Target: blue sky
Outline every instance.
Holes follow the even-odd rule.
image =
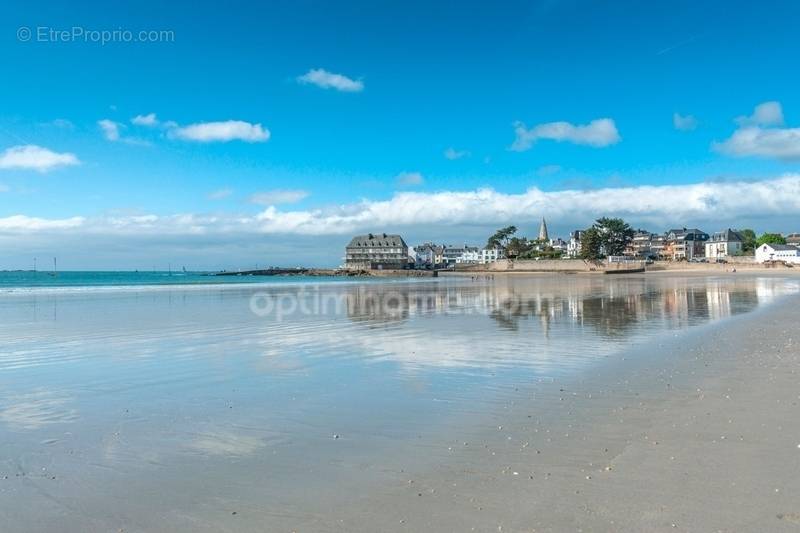
[[[490,229],[510,221],[532,234],[541,215],[558,234],[586,225],[594,216],[617,214],[654,231],[695,224],[711,232],[728,225],[750,225],[761,231],[800,231],[800,102],[796,29],[800,6],[794,2],[549,2],[340,2],[206,3],[141,3],[100,9],[96,3],[6,2],[0,9],[0,47],[5,73],[0,89],[0,241],[0,268],[26,268],[34,255],[58,255],[67,268],[137,268],[184,260],[197,268],[232,268],[255,263],[337,265],[349,235],[362,231],[400,231],[409,241],[482,242]],[[54,42],[48,29],[71,30],[171,31],[162,42]],[[22,27],[32,30],[30,41],[18,37]]]

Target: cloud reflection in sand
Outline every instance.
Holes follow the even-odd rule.
[[[38,389],[31,392],[14,395],[2,398],[0,405],[0,421],[15,429],[30,430],[53,424],[70,422],[76,420],[78,416],[76,409],[70,405],[74,402],[71,397],[43,389]]]

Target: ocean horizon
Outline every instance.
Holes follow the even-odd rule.
[[[0,291],[24,289],[109,288],[140,288],[150,286],[158,287],[181,286],[228,285],[254,285],[326,283],[334,282],[343,283],[353,283],[353,278],[340,276],[280,275],[214,275],[222,271],[115,271],[100,270],[96,271],[77,270],[52,272],[27,270],[29,271],[0,271]],[[363,282],[375,282],[375,279],[359,278]]]

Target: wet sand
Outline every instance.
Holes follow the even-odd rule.
[[[673,341],[654,346],[653,357],[644,364],[634,364],[630,357],[606,370],[617,374],[609,388],[598,388],[587,380],[566,390],[556,382],[543,387],[540,383],[533,396],[520,389],[518,399],[507,404],[474,443],[449,442],[453,455],[433,470],[398,476],[397,485],[360,501],[360,513],[333,512],[328,527],[350,531],[393,531],[800,531],[800,351],[798,326],[800,298],[792,296],[780,304],[698,332],[683,333]],[[328,529],[325,523],[312,523],[310,529]],[[549,416],[535,415],[545,406]],[[608,375],[592,379],[603,384]]]
[[[718,276],[688,280],[661,273],[637,278],[508,276],[489,282],[326,287],[347,296],[346,313],[294,317],[281,325],[252,315],[247,304],[253,289],[21,297],[1,302],[5,322],[0,395],[0,516],[4,531],[796,531],[800,526],[800,385],[800,351],[795,338],[800,300],[795,279],[787,285],[781,277]],[[420,311],[409,298],[399,312],[380,310],[367,296],[390,289],[407,294],[435,292]],[[289,294],[297,288],[279,288],[274,294]]]

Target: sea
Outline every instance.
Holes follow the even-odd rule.
[[[287,276],[216,275],[216,272],[123,271],[0,271],[0,290],[42,288],[57,288],[128,287],[186,285],[214,285],[270,282],[274,283],[324,281],[331,281],[344,278],[334,277]]]

